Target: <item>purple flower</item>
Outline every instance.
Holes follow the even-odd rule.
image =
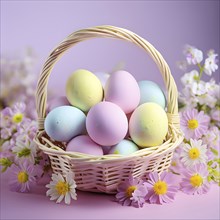
[[[151,203],[159,204],[168,203],[172,202],[177,191],[178,191],[178,187],[174,183],[174,178],[173,180],[174,174],[164,171],[164,172],[159,175],[157,172],[150,173],[149,175],[149,179],[144,183],[148,190],[148,195],[147,193],[146,200],[148,200],[150,204]]]
[[[146,187],[143,185],[139,187],[138,186],[138,190],[137,188],[132,194],[132,197],[130,198],[132,201],[132,205],[135,207],[143,207],[143,206],[145,202],[145,198],[147,194],[147,192],[148,192]]]
[[[176,174],[180,174],[182,170],[183,169],[184,169],[183,165],[180,159],[180,157],[182,149],[181,150],[182,145],[183,144],[181,144],[174,153],[173,156],[171,164],[169,168],[170,171]]]
[[[209,129],[206,134],[202,139],[205,144],[207,144],[208,148],[213,148],[218,151],[220,146],[220,130],[215,126],[214,126],[210,128]]]
[[[2,146],[1,146],[3,151],[7,151],[12,149],[15,145],[15,141],[16,141],[14,137],[12,137],[12,138],[3,142]]]
[[[210,184],[207,179],[209,173],[205,164],[197,164],[192,168],[190,168],[186,170],[182,173],[184,177],[182,180],[181,184],[180,182],[181,189],[184,193],[189,194],[193,194],[191,195],[198,194],[203,194],[207,193],[210,187]]]
[[[7,110],[8,116],[9,116],[12,123],[17,124],[21,123],[23,121],[25,109],[26,109],[26,105],[23,103],[17,103],[11,108],[7,108]]]
[[[188,109],[188,110],[181,112],[180,115],[181,118],[180,123],[181,128],[183,131],[185,135],[185,137],[188,141],[190,138],[194,139],[198,139],[202,137],[202,135],[206,133],[208,129],[208,127],[210,120],[209,116],[205,115],[203,111],[198,112],[198,110],[196,109]]]
[[[116,195],[116,200],[121,204],[125,206],[131,206],[129,205],[136,207],[143,207],[143,205],[145,201],[145,197],[147,193],[147,189],[146,188],[143,184],[143,181],[132,177],[128,177],[130,178],[120,184],[117,189],[118,193]]]
[[[26,107],[24,103],[17,103],[11,108],[7,107],[1,111],[1,131],[0,129],[1,137],[2,139],[7,140],[13,137],[14,139],[16,135],[17,135],[19,128],[23,122],[25,118],[24,119],[24,115],[25,107]]]
[[[3,128],[5,129],[1,129],[0,133],[1,135],[1,139],[8,139],[12,136],[12,132],[11,129],[7,128]]]
[[[38,172],[37,167],[32,164],[28,163],[28,161],[22,161],[24,162],[19,162],[18,165],[13,164],[10,169],[11,173],[9,182],[10,188],[12,191],[23,192],[29,192],[30,190],[31,185],[35,184],[36,182],[36,176]]]
[[[212,108],[210,115],[211,113],[211,117],[215,124],[219,127],[220,127],[220,109],[218,109],[214,108],[213,110]]]

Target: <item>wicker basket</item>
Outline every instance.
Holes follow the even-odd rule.
[[[64,176],[70,170],[75,173],[75,180],[77,184],[77,189],[85,191],[111,193],[115,193],[118,185],[122,181],[126,179],[131,175],[134,177],[145,177],[150,172],[154,171],[161,172],[169,167],[171,162],[173,153],[176,147],[182,142],[183,138],[182,132],[180,131],[177,98],[178,94],[175,82],[170,72],[168,65],[159,52],[147,41],[131,31],[121,28],[110,26],[99,26],[77,31],[71,34],[58,45],[50,54],[43,67],[37,87],[36,99],[38,118],[38,132],[35,141],[39,147],[44,153],[49,155],[52,168],[54,173],[60,173]],[[142,149],[128,156],[118,155],[112,155],[95,156],[74,152],[67,152],[63,150],[64,143],[54,142],[49,139],[44,130],[44,120],[46,116],[47,87],[50,74],[55,64],[67,50],[79,42],[96,37],[102,37],[122,39],[133,43],[144,49],[156,63],[162,75],[168,92],[167,99],[167,113],[169,124],[169,130],[166,139],[162,145]]]

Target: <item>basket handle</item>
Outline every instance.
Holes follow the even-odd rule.
[[[133,43],[144,49],[151,57],[157,65],[161,73],[167,89],[168,93],[167,101],[168,105],[167,114],[168,112],[168,119],[170,120],[174,119],[178,125],[178,108],[178,104],[177,100],[178,94],[175,82],[171,74],[170,69],[168,65],[160,53],[147,41],[141,37],[134,33],[128,30],[121,28],[112,26],[104,25],[102,26],[98,26],[77,31],[71,34],[58,45],[50,54],[43,66],[37,86],[36,99],[36,103],[38,118],[38,129],[43,131],[44,127],[44,119],[46,116],[47,89],[48,82],[50,74],[53,68],[57,61],[61,58],[65,51],[72,47],[76,44],[82,41],[98,37],[105,38],[113,38],[125,40]]]

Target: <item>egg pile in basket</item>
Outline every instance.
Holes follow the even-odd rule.
[[[176,86],[167,64],[158,51],[148,42],[134,33],[125,29],[109,26],[100,26],[77,31],[70,35],[53,50],[44,65],[39,79],[36,96],[38,117],[38,132],[35,141],[43,152],[49,155],[53,172],[64,175],[70,170],[74,172],[78,190],[111,193],[115,193],[118,185],[130,176],[144,178],[148,172],[156,171],[160,172],[169,168],[174,150],[181,142],[183,138],[179,128],[179,121],[177,101],[177,91]],[[71,74],[66,83],[66,97],[55,98],[46,111],[47,103],[47,85],[51,71],[56,62],[66,50],[77,43],[95,37],[106,37],[123,39],[134,43],[143,48],[153,59],[159,68],[164,80],[167,90],[167,103],[163,92],[157,84],[148,80],[137,82],[131,74],[124,70],[120,70],[111,74],[106,82],[101,82],[97,76],[88,70],[80,69]]]

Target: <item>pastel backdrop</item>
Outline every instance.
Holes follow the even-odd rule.
[[[204,1],[7,1],[1,0],[1,55],[16,56],[26,47],[31,46],[37,55],[38,61],[35,74],[38,74],[49,52],[70,33],[79,29],[97,25],[108,24],[126,28],[133,31],[146,39],[160,51],[168,63],[179,88],[181,87],[180,78],[183,74],[176,66],[176,62],[183,59],[182,50],[186,42],[204,51],[214,48],[219,55],[219,1],[208,0]],[[215,219],[219,219],[219,188],[215,185],[208,194],[203,196],[189,196],[179,193],[172,204],[163,206],[153,205],[147,205],[142,209],[136,209],[132,207],[123,207],[113,202],[113,197],[105,195],[79,192],[78,201],[69,206],[62,204],[58,205],[50,201],[45,195],[46,188],[41,185],[33,193],[25,194],[9,192],[5,176],[1,176],[1,219],[75,219],[107,219]],[[79,68],[86,68],[92,71],[110,71],[120,62],[125,63],[125,69],[133,73],[137,80],[144,79],[150,79],[162,85],[162,79],[154,63],[143,51],[135,46],[125,42],[106,39],[96,39],[81,43],[69,51],[56,65],[51,77],[49,86],[58,93],[64,93],[65,82],[69,74]],[[219,82],[219,71],[213,75]]]
[[[184,59],[182,51],[185,44],[188,43],[204,51],[214,48],[219,55],[219,1],[119,1],[2,1],[1,3],[1,54],[15,54],[29,46],[34,49],[38,59],[38,63],[36,69],[36,74],[38,74],[46,58],[51,50],[68,35],[76,30],[93,26],[106,24],[113,25],[129,29],[146,39],[158,49],[167,61],[178,86],[180,87],[180,78],[183,72],[177,68],[177,61]],[[80,43],[68,51],[56,65],[51,76],[49,85],[53,88],[59,88],[59,93],[64,93],[65,82],[69,74],[79,68],[86,68],[92,71],[112,71],[117,64],[125,64],[125,69],[129,71],[139,80],[145,79],[152,80],[158,83],[163,87],[162,79],[156,66],[147,54],[141,49],[136,46],[124,41],[107,39],[95,39]],[[219,80],[217,72],[214,76],[216,80]]]

